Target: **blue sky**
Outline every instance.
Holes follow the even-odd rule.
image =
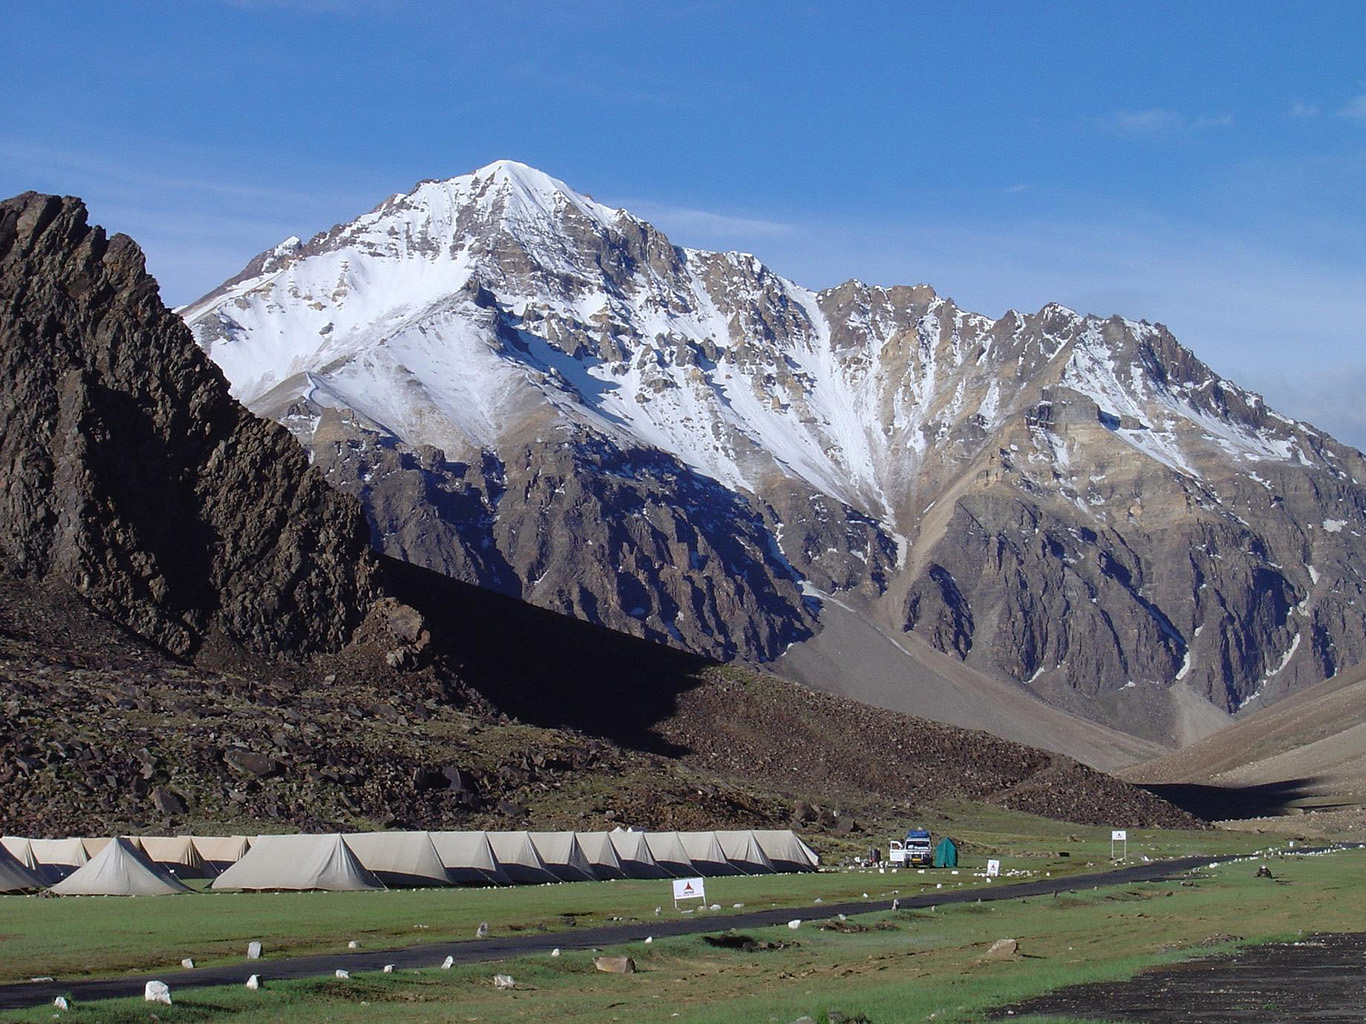
[[[655,222],[678,244],[752,250],[782,274],[815,288],[853,277],[882,284],[928,282],[966,307],[990,314],[1057,301],[1084,311],[1160,320],[1221,373],[1265,393],[1276,406],[1366,448],[1366,9],[1366,3],[840,3],[438,2],[434,0],[31,0],[3,5],[5,118],[0,123],[0,194],[36,189],[84,196],[95,220],[139,239],[170,303],[185,303],[238,271],[251,256],[290,234],[305,236],[351,218],[422,178],[453,176],[502,157],[522,160]]]

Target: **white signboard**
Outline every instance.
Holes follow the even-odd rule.
[[[1111,835],[1111,856],[1112,860],[1127,859],[1127,830],[1119,829],[1113,829]]]
[[[986,873],[987,877],[995,877],[999,876],[1000,868],[1000,860],[989,859],[987,862]]]
[[[700,899],[705,902],[704,878],[698,877],[696,878],[674,879],[672,883],[673,889],[673,898],[675,905],[681,900],[692,899]]]

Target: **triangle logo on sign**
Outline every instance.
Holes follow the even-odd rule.
[[[684,892],[690,893],[694,890],[690,883],[687,883],[684,888]]]

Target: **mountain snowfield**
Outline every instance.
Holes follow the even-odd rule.
[[[290,426],[339,485],[362,496],[381,546],[399,555],[572,614],[718,656],[771,660],[793,643],[820,644],[814,593],[832,593],[897,642],[927,644],[985,677],[1013,680],[1049,702],[1166,742],[1180,740],[1189,697],[1226,712],[1318,680],[1366,655],[1366,601],[1357,560],[1366,545],[1366,468],[1359,453],[1278,414],[1192,357],[1160,324],[1081,315],[1060,306],[993,319],[962,310],[927,286],[881,288],[854,281],[816,293],[779,277],[751,255],[676,248],[654,227],[520,163],[500,161],[458,178],[426,182],[305,243],[291,237],[253,260],[240,275],[180,312],[245,404]]]

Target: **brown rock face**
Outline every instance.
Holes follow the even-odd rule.
[[[333,650],[344,643],[370,603],[374,568],[364,519],[354,501],[329,489],[285,429],[254,417],[229,397],[226,382],[197,347],[182,322],[164,307],[135,242],[88,225],[81,201],[28,193],[0,204],[0,558],[18,575],[67,582],[100,612],[176,655],[189,655],[210,633],[219,632],[259,652]]]

